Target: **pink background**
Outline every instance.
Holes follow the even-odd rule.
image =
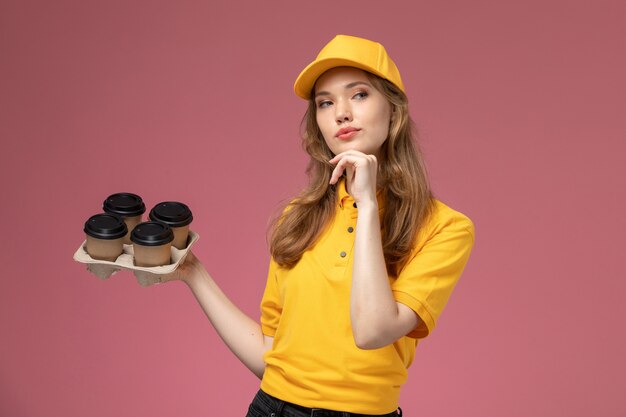
[[[467,1],[382,3],[358,1],[273,2],[1,0],[0,5],[0,115],[3,247],[0,286],[0,416],[243,416],[259,383],[222,344],[185,285],[178,283],[142,288],[128,272],[100,281],[71,259],[83,238],[82,224],[111,192],[138,192],[149,206],[168,199],[186,201],[196,214],[192,229],[202,235],[195,251],[221,286],[243,310],[256,318],[268,262],[265,234],[268,219],[282,201],[304,186],[306,157],[300,149],[298,131],[305,104],[291,92],[295,76],[336,33],[346,33],[382,41],[402,71],[437,196],[475,221],[478,238],[470,262],[434,334],[420,345],[401,402],[407,416],[626,416],[625,316],[625,141],[626,7],[624,1]]]

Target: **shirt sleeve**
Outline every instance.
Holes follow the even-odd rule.
[[[278,266],[272,257],[270,262],[267,281],[260,308],[261,310],[261,325],[263,334],[272,337],[275,335],[282,312],[282,298],[278,286],[276,273]]]
[[[416,312],[421,320],[419,325],[411,332],[407,336],[414,338],[425,338],[432,331],[465,267],[474,243],[474,226],[470,219],[464,215],[444,206],[444,214],[436,213],[433,220],[434,226],[429,227],[425,242],[416,251],[413,257],[400,273],[397,279],[391,284],[395,300],[406,305]]]

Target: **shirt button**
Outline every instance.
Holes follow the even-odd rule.
[[[340,255],[343,259],[344,256],[345,258],[347,254],[346,253],[346,252],[342,251],[340,254]]]
[[[354,228],[352,227],[348,227],[347,231],[350,233],[352,233],[354,230]]]

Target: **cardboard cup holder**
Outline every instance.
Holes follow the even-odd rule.
[[[171,263],[167,265],[152,267],[142,267],[134,265],[134,254],[133,245],[124,244],[123,253],[114,261],[109,261],[93,259],[87,252],[85,248],[86,241],[85,239],[73,256],[73,260],[87,265],[88,270],[101,279],[106,279],[122,269],[133,270],[141,285],[148,285],[161,281],[157,276],[155,279],[154,275],[159,275],[168,274],[176,270],[186,257],[193,244],[199,239],[199,235],[189,229],[189,234],[186,248],[181,250],[172,245],[171,250]]]

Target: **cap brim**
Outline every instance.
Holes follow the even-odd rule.
[[[385,78],[383,74],[381,74],[373,68],[362,64],[358,62],[343,58],[325,58],[327,59],[317,60],[307,66],[299,75],[294,84],[294,91],[296,95],[306,100],[310,99],[312,90],[318,78],[325,72],[330,69],[337,67],[345,66],[358,68],[372,73]]]

